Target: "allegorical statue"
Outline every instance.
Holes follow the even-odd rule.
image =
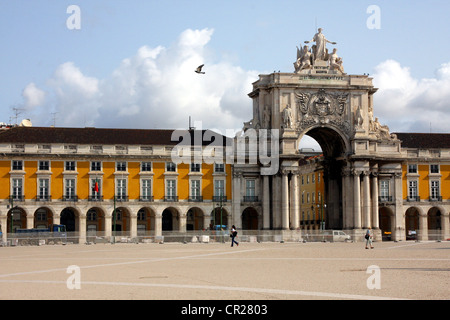
[[[294,62],[295,72],[298,72],[304,69],[309,69],[311,68],[313,63],[312,58],[312,54],[309,50],[308,46],[306,44],[304,47],[300,49],[297,46],[297,59],[295,63]]]
[[[326,43],[330,43],[334,45],[338,43],[332,42],[326,39],[325,35],[322,32],[323,28],[318,28],[318,33],[316,33],[311,41],[305,41],[305,43],[315,42],[315,47],[314,45],[312,49],[313,51],[313,60],[320,60],[327,61],[328,59],[328,52],[326,48]]]
[[[338,70],[342,73],[344,73],[343,63],[342,58],[338,57],[336,48],[334,48],[332,53],[333,54],[329,55],[329,66],[331,70]]]

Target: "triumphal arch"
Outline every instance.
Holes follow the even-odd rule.
[[[355,236],[360,236],[368,226],[380,233],[379,225],[378,178],[388,179],[391,186],[392,202],[393,239],[404,239],[402,197],[402,168],[401,141],[374,117],[375,111],[373,97],[377,90],[368,75],[350,75],[345,73],[343,59],[338,56],[337,43],[327,40],[320,28],[312,39],[297,47],[297,58],[294,62],[292,72],[285,73],[279,72],[260,76],[253,84],[253,89],[249,96],[253,101],[253,118],[245,124],[244,131],[250,129],[258,131],[264,129],[270,132],[278,132],[279,146],[279,170],[273,175],[260,174],[260,210],[259,229],[295,230],[299,228],[299,203],[302,191],[299,180],[299,161],[305,157],[299,150],[299,141],[306,135],[315,139],[322,147],[325,188],[325,201],[327,205],[326,229],[348,229]],[[234,165],[234,199],[240,199],[239,193],[243,194],[244,178],[258,175],[263,166],[259,163],[254,165]]]

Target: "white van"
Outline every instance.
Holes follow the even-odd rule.
[[[347,234],[340,230],[333,230],[333,242],[346,241],[350,241],[351,239],[350,235],[347,235]]]
[[[322,234],[322,239],[323,241],[336,242],[350,241],[351,239],[350,235],[348,235],[342,231],[340,230],[325,230]]]

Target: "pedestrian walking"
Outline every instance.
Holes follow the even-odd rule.
[[[367,230],[365,235],[366,243],[365,249],[369,249],[369,245],[371,250],[372,249],[374,248],[372,244],[373,236],[373,234],[370,227]]]
[[[232,248],[234,243],[236,243],[237,247],[239,244],[235,239],[236,236],[237,238],[237,233],[236,228],[233,224],[230,232],[231,242],[231,246]]]

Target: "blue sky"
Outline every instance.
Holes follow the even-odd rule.
[[[374,0],[295,1],[281,0],[175,1],[125,0],[0,0],[0,89],[1,122],[15,121],[12,108],[22,109],[18,121],[29,117],[35,126],[51,125],[80,127],[87,126],[105,127],[174,128],[187,127],[188,114],[208,128],[240,128],[251,116],[251,100],[247,95],[258,74],[276,71],[292,72],[296,54],[296,46],[313,37],[317,27],[322,27],[327,39],[337,42],[338,54],[343,57],[345,70],[349,74],[370,74],[379,90],[375,97],[375,115],[393,131],[448,132],[450,97],[450,20],[447,16],[450,11],[450,2],[446,0],[419,1],[415,0],[378,1]],[[80,7],[80,30],[70,30],[65,22],[72,15],[66,11],[71,4]],[[372,15],[366,11],[371,4],[380,8],[379,29],[368,29],[367,22]],[[202,79],[182,72],[197,64],[205,63],[206,74]]]

